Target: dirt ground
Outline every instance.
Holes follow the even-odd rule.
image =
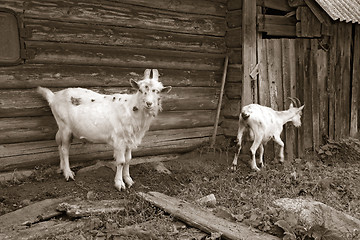
[[[284,197],[293,198],[300,196],[307,196],[313,199],[324,203],[338,210],[360,219],[360,157],[345,151],[337,149],[324,157],[319,157],[317,153],[310,152],[303,158],[281,164],[265,158],[265,168],[256,173],[250,171],[247,157],[240,161],[237,171],[233,172],[229,170],[233,156],[233,149],[216,153],[203,148],[182,156],[176,160],[164,162],[164,165],[172,174],[159,173],[155,168],[153,163],[135,165],[130,167],[131,176],[135,182],[134,186],[126,191],[120,193],[113,187],[114,173],[110,168],[102,167],[90,172],[76,174],[75,181],[66,182],[63,176],[57,173],[55,167],[45,166],[38,166],[31,177],[20,181],[11,181],[0,185],[0,215],[4,214],[45,199],[70,196],[74,199],[108,200],[117,199],[126,201],[125,212],[117,214],[99,216],[95,218],[77,219],[76,221],[86,221],[86,228],[53,236],[49,235],[46,239],[212,239],[198,231],[175,221],[172,217],[136,196],[136,192],[156,191],[191,202],[209,194],[214,194],[217,200],[215,212],[220,209],[236,221],[240,221],[263,231],[282,237],[283,231],[273,224],[283,217],[273,212],[272,200]],[[142,236],[135,234],[118,238],[105,233],[111,228],[122,228],[135,225],[140,226],[144,231]],[[357,239],[355,235],[349,235],[349,239]],[[66,222],[75,220],[61,219]]]

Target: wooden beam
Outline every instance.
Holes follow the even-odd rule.
[[[303,0],[320,22],[326,25],[331,25],[331,19],[325,11],[313,0]]]
[[[293,10],[294,9],[290,7],[287,0],[257,0],[256,3],[259,6],[265,7],[282,11],[288,12]]]
[[[179,199],[156,192],[151,192],[147,193],[139,192],[138,195],[147,201],[169,213],[176,218],[209,234],[214,233],[221,233],[221,239],[225,239],[238,240],[242,239],[263,240],[278,240],[279,238],[268,234],[257,231],[242,223],[235,223],[216,216],[211,212],[203,209],[195,205]]]
[[[256,46],[257,42],[257,33],[256,29],[257,19],[257,14],[256,1],[250,0],[243,0],[243,8],[242,33],[243,45],[242,49],[243,63],[242,95],[241,93],[242,101],[242,106],[258,101],[254,97],[252,82],[250,75],[257,63],[256,54],[257,54],[257,50]]]
[[[354,25],[355,29],[353,39],[354,37],[353,43],[354,41],[353,56],[353,61],[352,84],[352,89],[351,110],[351,117],[350,136],[354,137],[359,133],[360,121],[360,66],[360,25],[356,24]]]

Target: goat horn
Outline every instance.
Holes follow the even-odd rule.
[[[298,107],[302,106],[301,105],[301,101],[296,97],[295,96],[295,101],[296,99],[298,103]]]
[[[151,69],[146,69],[144,72],[144,79],[148,79],[150,77]]]
[[[152,69],[153,74],[153,78],[152,79],[158,80],[159,74],[158,70],[156,69]]]
[[[290,97],[287,98],[290,99],[295,106],[295,107],[299,107],[296,105],[298,104],[295,100],[294,98]]]

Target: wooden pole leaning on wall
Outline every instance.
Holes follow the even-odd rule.
[[[218,104],[217,108],[217,112],[215,121],[214,126],[214,131],[213,133],[210,147],[213,149],[216,141],[217,130],[220,116],[222,101],[223,97],[224,89],[226,78],[228,66],[229,57],[227,56],[226,55],[224,66],[222,78],[221,89]]]

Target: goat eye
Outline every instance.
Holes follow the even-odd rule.
[[[155,89],[153,89],[152,92],[155,92]]]

